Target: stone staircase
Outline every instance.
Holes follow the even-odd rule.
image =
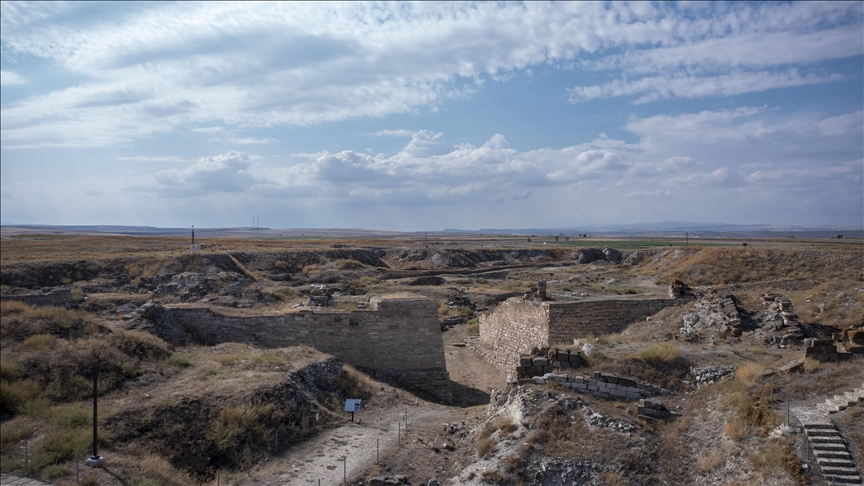
[[[832,422],[828,418],[828,414],[835,413],[859,402],[864,402],[864,385],[858,389],[828,399],[814,408],[801,408],[795,410],[795,415],[801,422],[810,443],[810,447],[825,479],[830,484],[835,485],[862,484],[862,478],[853,458],[848,450],[846,442]]]
[[[841,395],[828,398],[824,403],[818,405],[817,408],[829,414],[837,413],[859,402],[864,402],[864,385],[863,385],[857,389],[845,393]]]

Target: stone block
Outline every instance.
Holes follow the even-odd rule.
[[[529,356],[524,356],[520,357],[520,366],[524,367],[528,367],[532,366],[532,358]]]
[[[533,358],[532,362],[535,367],[543,367],[547,365],[548,365],[549,361],[547,358],[543,357],[535,357],[537,358]]]
[[[568,362],[569,360],[569,354],[567,350],[558,350],[557,353],[557,361],[562,362]]]

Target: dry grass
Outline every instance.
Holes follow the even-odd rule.
[[[671,363],[681,356],[681,352],[679,348],[667,342],[652,344],[642,349],[638,353],[638,358],[646,363],[653,364],[657,364],[661,363],[666,364]]]
[[[698,470],[704,473],[712,472],[725,463],[726,455],[722,450],[714,449],[700,455],[697,460],[697,466]]]
[[[804,357],[802,365],[802,369],[807,372],[812,372],[820,368],[820,362],[816,360],[809,357]]]
[[[749,362],[738,367],[734,376],[747,386],[752,386],[756,381],[766,370],[766,368],[763,364],[755,362]]]
[[[158,456],[151,454],[147,454],[137,460],[137,466],[141,469],[143,478],[157,480],[159,485],[168,486],[182,486],[195,483],[191,477],[175,468],[166,460]]]
[[[485,458],[492,453],[495,449],[496,442],[490,437],[486,437],[478,440],[476,449],[479,457]]]
[[[726,436],[735,441],[739,442],[749,436],[751,431],[751,425],[749,421],[740,417],[735,417],[726,423],[724,427],[724,432]]]

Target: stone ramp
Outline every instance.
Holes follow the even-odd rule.
[[[857,467],[854,459],[849,452],[846,441],[828,417],[828,413],[823,409],[824,403],[814,408],[796,408],[792,410],[794,414],[800,421],[804,429],[817,462],[826,481],[839,485],[856,484],[862,484],[861,474]]]

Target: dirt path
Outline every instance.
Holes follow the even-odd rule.
[[[349,480],[376,469],[376,444],[383,474],[408,474],[416,485],[433,477],[443,478],[450,475],[451,466],[464,452],[466,445],[461,444],[458,436],[448,436],[443,431],[443,423],[465,422],[468,426],[483,416],[491,390],[504,388],[505,375],[468,348],[453,346],[468,335],[467,325],[459,325],[443,333],[446,363],[453,384],[454,404],[449,406],[423,401],[404,391],[382,384],[380,389],[356,416],[360,423],[345,423],[295,446],[252,471],[252,475],[239,478],[233,484],[240,486],[266,485],[318,486],[341,486],[345,476]],[[405,456],[410,457],[411,467],[407,470],[386,471],[388,463],[405,464]],[[434,451],[429,444],[434,443],[440,446],[446,441],[456,446],[456,451]],[[406,432],[404,418],[407,411],[408,427]]]

